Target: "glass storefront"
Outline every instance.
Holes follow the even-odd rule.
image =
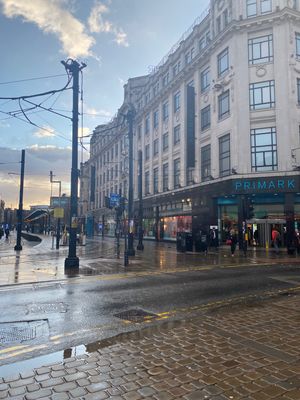
[[[143,235],[145,239],[155,239],[156,230],[156,226],[155,219],[144,219],[143,222]]]
[[[163,235],[162,240],[176,240],[177,232],[192,232],[192,216],[176,216],[172,217],[167,217],[161,218],[160,223],[162,224],[163,230]]]

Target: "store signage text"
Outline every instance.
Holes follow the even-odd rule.
[[[280,191],[278,192],[287,191],[296,191],[297,189],[296,184],[296,180],[293,178],[289,179],[268,179],[246,180],[239,180],[234,182],[234,188],[235,192],[246,192],[250,191],[263,192],[273,192]]]

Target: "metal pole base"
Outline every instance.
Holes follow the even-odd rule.
[[[134,238],[132,233],[129,233],[128,236],[128,251],[127,249],[128,256],[135,256],[135,251],[133,246],[134,244]]]
[[[65,269],[79,269],[79,258],[77,257],[67,257],[65,260]]]
[[[17,251],[21,251],[22,249],[22,245],[15,245],[14,250]]]
[[[126,250],[124,253],[124,265],[125,267],[128,266],[129,262],[128,256],[128,252]]]

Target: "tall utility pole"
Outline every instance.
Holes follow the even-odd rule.
[[[143,239],[143,210],[142,189],[142,152],[143,151],[139,150],[138,155],[138,168],[139,172],[138,179],[138,186],[139,206],[139,211],[138,218],[139,216],[138,231],[138,241],[137,250],[144,250]]]
[[[129,183],[128,194],[128,247],[127,252],[128,256],[135,256],[134,243],[134,237],[133,230],[134,226],[133,217],[133,128],[134,110],[132,106],[127,113],[126,117],[128,122],[129,127],[129,131],[128,135],[129,139],[129,180],[128,185]]]
[[[25,160],[25,150],[22,150],[21,157],[21,168],[20,183],[19,204],[18,214],[17,231],[17,237],[16,244],[14,248],[14,250],[18,251],[22,250],[21,239],[21,234],[23,218],[23,200],[24,180]]]
[[[83,63],[80,65],[77,61],[69,59],[67,62],[63,61],[62,62],[68,72],[69,71],[73,77],[73,100],[72,123],[72,156],[71,179],[71,196],[69,242],[69,249],[68,256],[65,260],[65,269],[70,269],[72,270],[79,269],[79,259],[76,255],[77,224],[78,224],[77,218],[78,210],[78,138],[78,111],[79,89],[79,72],[87,65]]]

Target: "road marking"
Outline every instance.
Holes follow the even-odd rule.
[[[44,349],[48,347],[48,345],[44,344],[42,345],[40,345],[32,347],[25,348],[22,350],[18,351],[14,351],[11,353],[7,354],[3,356],[0,356],[0,360],[5,360],[11,358],[16,357],[23,354],[30,353],[34,351]]]

